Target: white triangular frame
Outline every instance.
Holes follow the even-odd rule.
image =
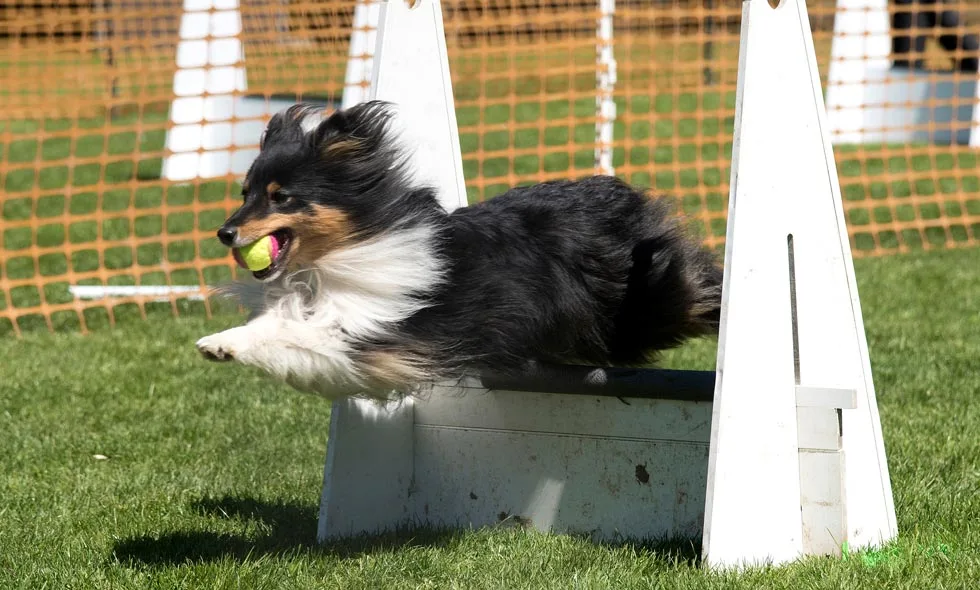
[[[723,566],[788,561],[806,554],[839,554],[844,543],[857,548],[890,540],[896,533],[894,508],[852,259],[805,1],[784,0],[774,9],[766,0],[747,0],[743,9],[722,314],[709,462],[703,551],[706,564]]]

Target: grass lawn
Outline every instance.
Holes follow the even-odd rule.
[[[741,588],[969,588],[980,579],[980,411],[977,360],[980,356],[980,273],[976,272],[980,250],[966,249],[856,261],[899,520],[900,540],[886,551],[890,558],[813,559],[785,568],[756,570],[742,575],[709,575],[692,564],[696,551],[684,546],[600,546],[581,539],[516,530],[405,533],[316,548],[314,539],[330,404],[273,384],[253,371],[202,362],[191,345],[201,334],[239,322],[236,316],[165,318],[129,322],[90,335],[34,333],[0,340],[0,585],[5,588]],[[696,342],[666,359],[670,367],[712,368],[713,342]]]

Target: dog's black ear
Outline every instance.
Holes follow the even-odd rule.
[[[335,141],[348,134],[351,130],[346,112],[338,110],[322,121],[313,134],[313,141],[316,148],[321,149],[329,143]]]
[[[321,154],[340,154],[376,150],[384,147],[388,139],[388,130],[392,116],[390,103],[382,101],[369,101],[344,110],[338,110],[320,124],[314,135],[315,146]]]
[[[393,115],[393,105],[385,101],[375,100],[358,104],[342,112],[343,113],[350,130],[358,130],[363,135],[370,135],[372,131],[380,131],[386,128]]]
[[[266,127],[260,139],[260,150],[278,143],[292,143],[302,141],[307,130],[322,117],[322,108],[315,105],[300,103],[292,106],[273,115]]]

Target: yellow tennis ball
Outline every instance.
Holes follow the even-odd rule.
[[[276,255],[276,243],[271,236],[266,236],[243,247],[235,249],[233,251],[234,256],[239,265],[252,271],[260,271],[265,269],[272,265]]]

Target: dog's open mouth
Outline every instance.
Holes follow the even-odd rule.
[[[291,231],[287,229],[280,229],[268,235],[269,240],[268,245],[260,252],[243,255],[242,250],[237,248],[233,250],[233,255],[237,263],[243,268],[249,269],[257,280],[269,280],[278,276],[285,267],[292,241]],[[268,260],[268,265],[263,268],[256,269],[256,263]]]

